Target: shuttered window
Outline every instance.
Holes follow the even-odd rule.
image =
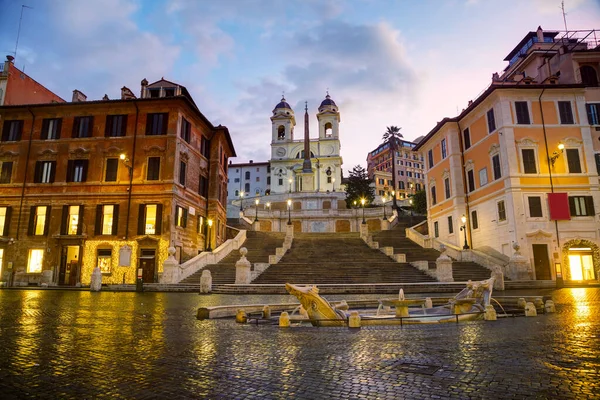
[[[537,168],[535,156],[535,151],[532,149],[521,149],[523,163],[524,173],[529,174],[536,174],[537,172]]]
[[[561,124],[574,124],[574,121],[572,109],[571,102],[567,101],[558,101],[558,105]]]
[[[542,211],[542,207],[541,198],[537,196],[532,196],[534,197],[528,197],[529,212],[529,216],[532,217],[541,217],[543,216]]]
[[[569,204],[570,212],[571,216],[594,216],[595,212],[593,200],[593,196],[569,196]]]
[[[517,120],[517,124],[530,124],[530,120],[528,108],[528,103],[525,101],[516,101],[515,104],[515,109]]]
[[[568,172],[571,173],[580,173],[582,172],[579,154],[579,150],[577,149],[567,149],[565,150],[567,159],[568,167]]]

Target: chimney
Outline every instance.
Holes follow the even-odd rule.
[[[145,92],[148,85],[148,81],[144,78],[141,82],[141,91],[140,98],[145,98]]]
[[[6,57],[8,62],[9,61],[10,63],[14,63],[14,57],[10,55],[7,55]]]
[[[474,101],[470,100],[468,102],[468,107],[472,105],[474,103],[472,102]]]
[[[253,164],[253,160],[249,160],[249,163],[252,164]]]
[[[538,26],[536,33],[537,35],[538,42],[543,43],[544,41],[543,31],[541,27],[542,26]]]
[[[77,90],[73,90],[73,93],[72,102],[84,102],[87,100],[87,96],[83,93],[80,91],[76,89]]]
[[[128,88],[125,86],[124,85],[121,89],[121,99],[124,100],[136,99],[136,97],[132,91]]]

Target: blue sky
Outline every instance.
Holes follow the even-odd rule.
[[[308,101],[312,136],[316,136],[316,110],[327,89],[340,108],[342,151],[345,171],[358,164],[365,166],[367,152],[377,147],[386,126],[397,125],[408,140],[426,134],[443,117],[454,116],[491,82],[492,73],[501,71],[506,65],[503,59],[525,34],[540,25],[547,30],[564,30],[559,0],[426,0],[420,1],[342,0],[172,0],[168,1],[116,0],[0,0],[0,50],[7,54],[14,51],[21,5],[31,6],[24,13],[16,65],[68,101],[74,88],[83,91],[89,99],[118,98],[123,85],[139,93],[140,81],[145,78],[152,82],[163,77],[186,86],[205,115],[215,124],[223,124],[229,127],[238,156],[233,162],[264,161],[269,157],[271,128],[269,118],[282,93],[299,115],[297,129],[302,132],[304,101]],[[565,0],[568,29],[600,29],[600,0]]]

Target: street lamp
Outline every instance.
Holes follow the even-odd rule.
[[[244,191],[241,191],[240,194],[240,212],[243,212],[243,201]]]
[[[291,219],[291,210],[292,200],[290,199],[287,200],[288,214],[288,220],[287,225],[291,225],[292,224]]]
[[[363,212],[363,217],[362,224],[366,224],[365,216],[364,212],[365,200],[366,202],[365,198],[361,198],[360,201],[362,206]]]
[[[463,249],[466,250],[470,248],[467,241],[466,226],[466,221],[467,219],[465,215],[464,214],[461,218],[461,221],[463,225],[460,228],[461,231],[464,231],[464,244]]]
[[[257,222],[258,220],[258,211],[259,199],[257,199],[259,198],[255,199],[255,221],[253,222]]]
[[[289,193],[291,193],[292,179],[293,178],[289,178],[288,180],[289,188]]]
[[[271,204],[272,203],[268,202],[266,204],[267,211],[268,209],[269,219],[270,217],[270,212]]]
[[[207,235],[208,245],[206,250],[210,252],[212,252],[211,243],[211,230],[213,222],[213,220],[211,219],[207,219],[208,228]]]
[[[410,211],[410,215],[412,218],[413,214],[413,210],[412,206],[413,204],[413,200],[411,199],[409,199]]]
[[[335,192],[335,178],[332,178],[332,182],[333,190],[331,191]]]
[[[383,203],[383,220],[385,220],[387,219],[386,212],[386,198],[385,193],[382,197]]]
[[[130,159],[123,153],[122,152],[119,156],[120,160],[124,162],[122,163],[128,168],[130,179],[132,175],[132,166],[130,163]]]

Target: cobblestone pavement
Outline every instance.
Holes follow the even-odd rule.
[[[229,320],[197,321],[194,314],[199,305],[291,301],[287,296],[246,297],[165,293],[103,293],[25,290],[0,290],[0,398],[88,399],[95,398],[150,399],[220,398],[225,399],[361,399],[476,398],[501,399],[518,398],[579,399],[600,397],[600,288],[583,289],[562,289],[553,293],[559,312],[534,318],[507,318],[496,321],[397,327],[370,327],[361,329],[297,327],[286,329],[264,325],[238,325]]]

